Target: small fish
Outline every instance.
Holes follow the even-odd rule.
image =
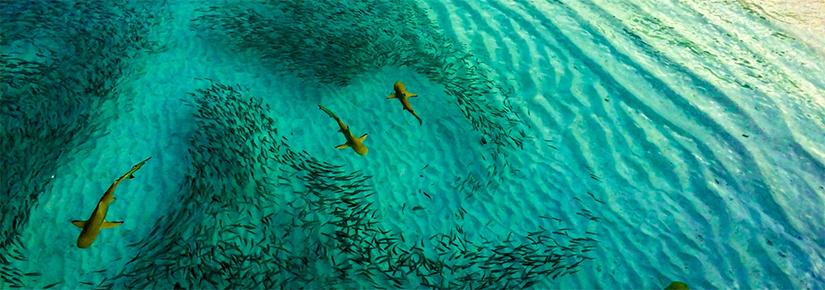
[[[594,194],[588,191],[587,194],[591,196],[591,198],[600,203],[604,204],[604,202],[603,201],[596,198]]]

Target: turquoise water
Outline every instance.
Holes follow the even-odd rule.
[[[660,289],[677,279],[696,289],[825,289],[825,98],[822,40],[799,33],[749,1],[490,1],[221,1],[177,1],[112,4],[90,1],[7,1],[0,9],[0,157],[0,289],[23,288],[267,288],[349,289],[406,288]],[[89,249],[76,247],[79,231],[70,221],[87,219],[110,183],[149,155],[148,163],[118,187],[106,219],[125,221],[121,226],[103,230]],[[337,113],[357,137],[367,132],[368,155],[333,148],[345,141],[334,120],[317,108],[320,103]],[[419,96],[409,100],[423,121],[421,125],[395,100],[386,99],[397,80]]]

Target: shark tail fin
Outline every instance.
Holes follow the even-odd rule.
[[[318,104],[320,105],[318,105],[321,110],[331,117],[336,120],[339,120],[338,116],[332,112],[332,111],[322,105]]]
[[[101,227],[101,229],[105,229],[112,228],[119,226],[119,225],[123,224],[123,221],[104,221]]]
[[[423,125],[423,123],[422,119],[418,116],[416,112],[412,110],[410,110],[410,113],[418,120],[420,125]]]
[[[135,177],[133,173],[140,169],[148,160],[152,158],[151,156],[150,156],[132,167],[129,171],[122,176],[117,180],[130,179],[134,179]]]
[[[137,164],[133,166],[134,168],[138,169],[143,166],[146,162],[152,158],[150,155],[149,157],[148,157]]]

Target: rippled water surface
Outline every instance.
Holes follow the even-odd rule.
[[[825,7],[814,0],[793,5],[780,1],[318,1],[137,1],[127,4],[91,1],[7,1],[0,5],[0,268],[0,289],[25,288],[270,288],[647,289],[661,288],[678,279],[697,289],[825,289],[825,41],[819,35],[825,25]],[[76,247],[79,231],[70,221],[87,219],[111,183],[137,162],[151,156],[144,166],[118,186],[106,219],[125,223],[102,231],[90,248]],[[320,103],[334,112],[369,149],[367,156],[333,148],[345,141],[335,120],[317,108]],[[422,124],[395,99],[387,99],[397,80],[418,96],[409,99]]]

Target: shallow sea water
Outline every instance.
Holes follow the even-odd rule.
[[[793,29],[787,18],[807,22],[754,1],[375,1],[220,2],[176,1],[97,5],[94,1],[10,1],[0,12],[0,157],[0,199],[0,289],[52,287],[62,289],[105,288],[281,288],[338,289],[407,288],[660,289],[677,279],[696,289],[825,289],[825,71],[822,40]],[[86,219],[112,181],[149,155],[146,165],[118,187],[106,219],[124,221],[123,225],[102,231],[90,249],[76,248],[79,231],[69,221]],[[335,121],[318,109],[319,103],[333,110],[357,136],[367,133],[368,155],[333,148],[344,141]],[[423,121],[421,125],[395,100],[385,99],[398,80],[419,97],[409,99]],[[823,19],[822,13],[807,12],[801,16]]]

